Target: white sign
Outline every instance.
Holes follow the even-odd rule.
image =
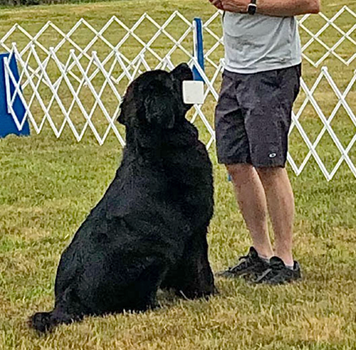
[[[203,104],[204,102],[204,83],[201,81],[183,81],[183,100],[185,104]]]

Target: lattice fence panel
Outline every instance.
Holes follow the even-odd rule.
[[[178,12],[173,12],[164,23],[158,23],[147,14],[142,15],[135,24],[130,27],[114,16],[101,28],[96,28],[84,19],[80,20],[68,31],[64,32],[52,22],[48,22],[35,34],[31,34],[19,25],[13,26],[0,40],[0,48],[16,57],[21,79],[16,80],[7,63],[4,68],[8,87],[7,95],[9,110],[20,129],[21,125],[14,111],[14,102],[19,96],[26,108],[26,116],[35,132],[39,133],[49,126],[58,138],[68,128],[79,142],[90,132],[101,145],[112,134],[124,145],[124,130],[116,122],[122,97],[128,84],[142,72],[154,69],[172,70],[175,65],[183,61],[188,62],[191,67],[197,67],[205,83],[205,102],[202,106],[196,105],[188,116],[199,128],[202,139],[209,148],[214,141],[213,113],[218,96],[223,68],[223,41],[221,25],[221,13],[217,12],[203,23],[204,41],[205,71],[201,70],[193,53],[194,25]],[[356,77],[352,69],[356,55],[356,15],[349,7],[344,7],[331,17],[321,14],[317,16],[305,15],[298,19],[304,60],[315,70],[303,75],[300,95],[295,105],[290,135],[291,145],[287,160],[298,176],[311,160],[315,161],[327,179],[331,180],[342,164],[346,164],[356,177],[355,161],[356,153],[355,83]],[[10,82],[16,87],[15,92],[10,94]],[[317,69],[321,64],[328,64],[330,68]],[[16,46],[16,38],[20,38],[21,46]]]

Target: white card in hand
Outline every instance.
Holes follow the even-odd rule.
[[[204,102],[204,83],[201,81],[190,81],[186,80],[188,81],[183,81],[183,100],[185,104],[203,104]]]

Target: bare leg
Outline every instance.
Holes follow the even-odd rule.
[[[235,164],[226,166],[232,179],[237,200],[248,229],[251,235],[254,247],[261,257],[269,258],[274,255],[268,232],[267,217],[267,205],[265,191],[260,178],[255,168],[249,164]]]
[[[281,258],[286,265],[293,266],[292,245],[294,210],[294,200],[293,193],[286,169],[278,167],[279,168],[258,168],[257,170],[264,188],[267,200],[269,215],[270,216],[275,236],[275,255]]]

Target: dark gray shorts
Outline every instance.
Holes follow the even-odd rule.
[[[291,123],[292,106],[299,92],[300,87],[301,65],[253,74],[241,74],[224,71],[222,84],[219,98],[215,113],[215,127],[218,159],[219,163],[228,164],[249,163],[256,167],[284,167],[286,162],[288,147],[288,134]]]

